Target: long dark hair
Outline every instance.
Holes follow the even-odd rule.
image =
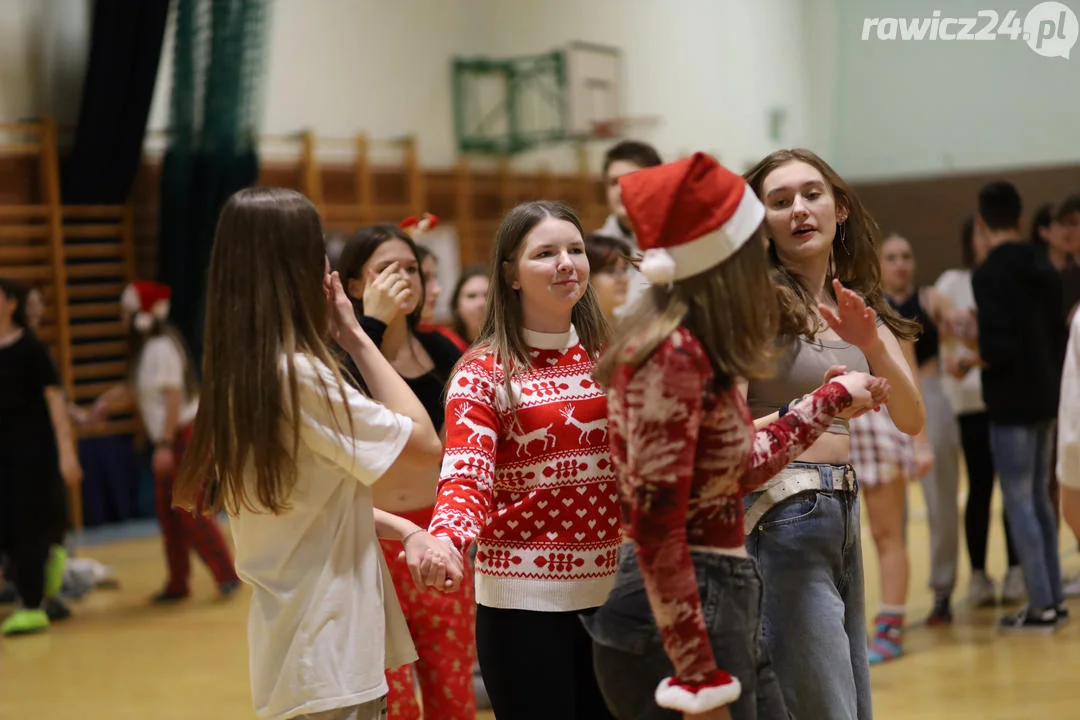
[[[859,294],[899,339],[914,340],[919,330],[919,325],[900,316],[885,299],[882,290],[879,252],[882,242],[881,229],[853,190],[822,158],[806,148],[775,151],[764,158],[745,174],[745,179],[763,202],[762,189],[765,180],[775,169],[793,162],[805,163],[819,171],[833,195],[837,211],[847,210],[847,218],[837,226],[833,241],[829,269],[826,278],[826,292],[833,298],[832,279],[839,279],[843,286]],[[769,240],[769,254],[781,309],[780,335],[787,338],[803,336],[810,340],[827,328],[815,312],[816,304],[812,290],[805,287],[797,276],[784,266],[777,253],[774,242]]]
[[[1042,231],[1048,229],[1053,223],[1055,219],[1055,207],[1053,203],[1046,203],[1037,208],[1032,219],[1030,234],[1030,241],[1036,246],[1046,251],[1049,242],[1042,236]]]
[[[17,304],[16,308],[13,314],[13,322],[25,331],[29,332],[31,331],[27,317],[26,310],[26,304],[29,293],[29,286],[19,281],[10,278],[0,277],[0,291],[9,299],[15,300]]]
[[[426,286],[420,266],[422,259],[417,245],[405,231],[395,225],[385,224],[360,227],[346,242],[340,256],[337,267],[347,293],[359,316],[363,314],[363,297],[354,297],[348,290],[348,279],[360,279],[363,267],[382,244],[391,240],[400,240],[408,246],[416,261],[421,288],[421,295],[414,310],[406,319],[410,331],[414,332],[421,320],[426,294]]]

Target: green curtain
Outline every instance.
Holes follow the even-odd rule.
[[[159,275],[173,290],[171,317],[197,357],[201,357],[206,277],[217,219],[224,202],[237,190],[255,184],[258,175],[257,132],[260,81],[265,60],[266,32],[270,0],[175,0],[173,79],[169,114],[168,143],[162,166],[159,219]]]

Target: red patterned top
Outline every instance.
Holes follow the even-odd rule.
[[[620,538],[615,480],[608,443],[607,398],[592,376],[595,365],[572,331],[556,335],[526,332],[533,367],[512,380],[516,408],[510,409],[503,388],[502,367],[488,353],[462,363],[448,385],[446,401],[446,444],[431,534],[449,539],[462,551],[476,538],[476,600],[487,607],[544,611],[569,611],[601,606],[612,587]]]
[[[808,448],[826,429],[834,416],[852,403],[850,393],[838,383],[830,383],[791,407],[784,417],[756,432],[744,397],[737,388],[715,393],[713,368],[699,341],[682,327],[667,338],[640,367],[619,366],[609,396],[612,454],[618,472],[624,534],[635,543],[648,597],[666,649],[677,673],[674,682],[693,687],[720,684],[731,679],[718,668],[706,629],[689,547],[736,549],[744,546],[742,497],[762,485]]]

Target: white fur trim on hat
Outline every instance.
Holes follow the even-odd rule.
[[[139,294],[134,284],[128,284],[123,291],[120,299],[122,308],[130,313],[138,313],[141,309],[141,303]]]
[[[676,278],[676,262],[669,252],[664,249],[650,249],[645,252],[638,268],[649,282],[655,284],[665,284],[673,282]]]
[[[669,677],[662,680],[655,692],[655,699],[658,705],[665,708],[692,714],[699,714],[734,702],[741,696],[741,685],[737,678],[732,677],[730,682],[723,685],[703,687],[694,692],[673,682],[673,678]]]
[[[765,208],[749,186],[746,186],[737,208],[729,220],[719,229],[679,245],[670,246],[664,249],[674,261],[675,269],[672,278],[668,282],[694,276],[720,264],[736,252],[754,233],[760,225],[765,215]],[[643,264],[641,270],[648,277]]]
[[[141,312],[135,314],[133,321],[133,325],[135,329],[142,333],[147,333],[153,328],[155,321],[155,317],[149,313]]]

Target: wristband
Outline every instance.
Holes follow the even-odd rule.
[[[792,406],[798,403],[805,396],[800,396],[796,398],[783,405],[779,410],[778,416],[782,417],[789,413]]]

